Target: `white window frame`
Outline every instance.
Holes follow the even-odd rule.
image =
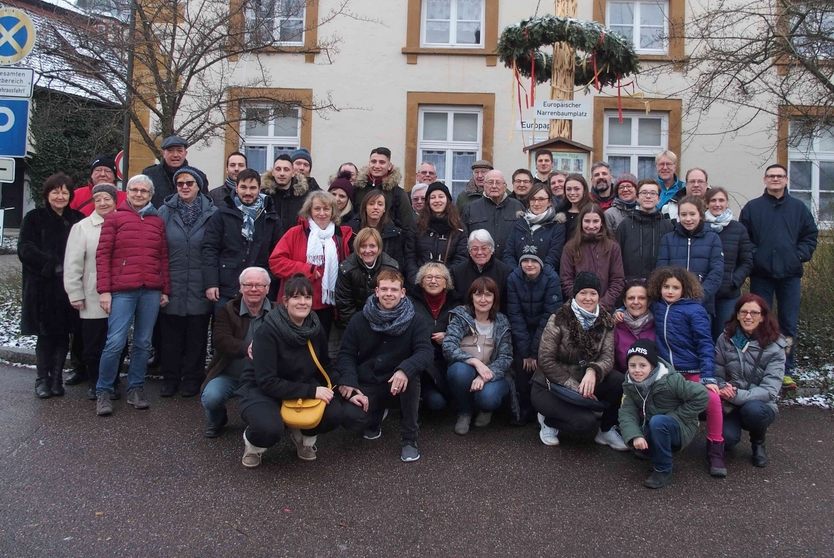
[[[273,22],[272,29],[272,38],[280,37],[281,24],[286,21],[294,20],[295,21],[300,20],[301,24],[301,34],[297,40],[289,41],[274,40],[269,43],[278,46],[304,46],[306,30],[306,2],[302,2],[300,9],[300,14],[292,14],[288,17],[280,16],[270,18]],[[252,29],[252,21],[256,21],[256,15],[252,5],[258,0],[250,0],[251,4],[247,6],[245,16],[247,29]],[[282,7],[286,2],[292,0],[259,0],[264,4],[271,2],[273,3],[275,14],[283,13]]]
[[[446,183],[455,198],[453,182],[453,160],[455,151],[466,151],[475,152],[475,160],[482,158],[483,140],[483,125],[484,107],[477,105],[420,105],[418,111],[418,132],[417,153],[419,161],[423,161],[423,150],[446,151],[445,168],[437,168],[437,180]],[[425,113],[447,113],[447,138],[453,138],[454,114],[477,114],[477,142],[446,140],[423,140],[424,126],[424,117]]]
[[[656,55],[667,55],[669,52],[669,12],[670,8],[668,0],[609,0],[606,4],[606,14],[605,16],[606,26],[611,27],[611,17],[610,17],[612,6],[619,4],[633,4],[632,39],[633,46],[637,54]],[[657,4],[661,5],[664,16],[663,21],[663,48],[658,49],[640,48],[641,38],[641,13],[642,5]]]
[[[807,151],[798,149],[789,141],[788,146],[788,183],[789,191],[793,193],[808,193],[808,190],[795,188],[790,184],[791,168],[794,163],[811,163],[811,187],[810,192],[811,202],[810,209],[820,228],[830,229],[834,227],[834,221],[830,220],[820,221],[819,209],[820,205],[820,163],[834,163],[834,151],[822,151],[819,134],[814,134],[810,141]],[[789,125],[798,120],[792,119]],[[789,131],[789,137],[794,137]],[[834,195],[829,190],[825,192]],[[831,130],[834,132],[834,125]]]
[[[604,137],[604,160],[608,161],[610,157],[630,157],[629,172],[640,178],[638,174],[639,169],[638,162],[639,158],[654,157],[661,151],[668,149],[669,141],[669,125],[670,113],[665,111],[655,111],[647,113],[640,111],[623,111],[623,118],[632,118],[631,135],[630,145],[610,145],[609,140],[609,122],[611,118],[617,118],[617,110],[605,110],[603,115]],[[661,125],[660,146],[638,146],[638,137],[639,127],[636,123],[641,119],[661,119]]]
[[[428,42],[426,38],[427,34],[427,15],[428,3],[426,0],[422,0],[421,5],[420,27],[421,31],[420,35],[421,47],[434,48],[446,48],[477,49],[484,48],[484,33],[486,0],[481,0],[480,29],[479,43],[469,44],[461,44],[457,42],[457,6],[458,0],[447,0],[450,2],[449,37],[450,39],[448,43],[438,43]]]
[[[266,147],[266,169],[255,169],[262,171],[269,170],[275,158],[282,153],[286,153],[298,148],[301,144],[302,116],[301,107],[295,107],[297,115],[296,136],[273,136],[275,122],[272,117],[267,123],[267,135],[247,135],[246,111],[252,109],[273,109],[274,105],[263,103],[255,103],[242,106],[243,120],[241,124],[240,152],[246,153],[247,148]]]

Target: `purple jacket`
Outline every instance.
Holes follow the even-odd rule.
[[[615,358],[615,369],[625,374],[627,373],[627,365],[626,356],[628,350],[635,341],[642,339],[646,339],[655,342],[656,337],[654,321],[653,319],[646,322],[639,332],[636,336],[625,323],[621,322],[616,324],[614,330]]]

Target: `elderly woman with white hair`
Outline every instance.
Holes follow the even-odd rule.
[[[96,413],[100,416],[112,414],[113,408],[108,394],[112,393],[121,353],[126,343],[131,324],[134,332],[130,363],[128,371],[128,388],[127,403],[137,409],[147,409],[149,404],[144,395],[144,383],[153,330],[160,308],[168,304],[170,285],[168,266],[168,249],[164,223],[151,203],[154,190],[153,182],[147,175],[136,175],[127,182],[127,199],[116,210],[105,217],[96,254],[97,286],[101,308],[109,315],[107,338],[100,362],[97,396]]]
[[[454,286],[455,299],[459,303],[465,303],[470,285],[476,279],[483,276],[492,278],[498,286],[501,301],[505,300],[507,278],[512,270],[503,262],[495,257],[495,243],[489,232],[484,229],[478,229],[471,232],[468,238],[467,247],[469,256],[466,261],[453,266],[450,270]]]
[[[417,219],[422,209],[425,205],[426,199],[426,191],[429,185],[425,183],[416,183],[412,188],[410,195],[412,207],[415,215],[415,219]]]

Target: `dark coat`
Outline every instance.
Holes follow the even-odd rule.
[[[724,269],[724,261],[721,241],[717,234],[702,225],[690,234],[681,224],[677,223],[673,231],[667,234],[662,238],[656,267],[667,266],[681,266],[697,276],[703,287],[704,293],[703,304],[710,314],[714,314],[714,299],[721,285]]]
[[[274,210],[278,216],[280,224],[279,238],[285,234],[290,228],[298,224],[300,211],[309,192],[320,189],[317,183],[310,183],[306,177],[299,174],[293,177],[287,190],[278,188],[272,175],[268,170],[262,177],[262,192],[272,199]]]
[[[471,258],[451,268],[450,273],[453,280],[455,300],[459,303],[465,303],[468,290],[474,280],[482,276],[486,276],[492,278],[498,285],[500,292],[501,308],[504,309],[506,304],[506,283],[511,270],[508,266],[494,255],[481,271]]]
[[[776,198],[766,192],[762,196],[749,201],[742,209],[739,220],[745,227],[755,248],[753,269],[751,275],[774,279],[801,277],[803,273],[803,263],[810,261],[817,244],[818,228],[810,211],[802,201],[785,192],[782,198]]]
[[[737,298],[740,294],[740,288],[753,269],[753,245],[749,238],[746,228],[737,221],[730,221],[718,234],[721,241],[724,259],[724,271],[721,284],[717,296],[721,298]]]
[[[413,241],[413,233],[408,229],[404,229],[391,222],[388,222],[383,225],[381,230],[379,230],[383,243],[383,251],[389,256],[396,261],[401,272],[407,277],[409,272],[408,265],[407,253],[409,246]],[[354,235],[361,229],[361,221],[359,216],[355,216],[349,223]],[[350,249],[353,247],[351,242]]]
[[[429,262],[437,262],[442,263],[448,268],[463,262],[468,258],[467,237],[465,230],[440,231],[433,227],[430,221],[428,229],[424,232],[416,232],[413,242],[406,246],[407,250],[406,258],[408,262],[409,275],[408,279],[410,284],[414,284],[416,280],[416,275],[421,266]]]
[[[620,246],[622,255],[624,275],[626,280],[638,279],[647,279],[656,266],[662,237],[673,230],[674,226],[673,222],[658,212],[648,213],[638,210],[627,215],[617,228],[615,236]]]
[[[209,220],[205,233],[202,251],[204,289],[218,287],[222,298],[230,299],[235,297],[239,291],[239,275],[246,267],[257,266],[269,270],[269,256],[280,238],[281,232],[280,221],[272,206],[271,198],[267,197],[264,201],[264,209],[255,222],[255,228],[252,241],[248,241],[242,236],[243,216],[229,197],[225,197],[225,202]],[[272,298],[277,291],[278,284],[274,277],[269,291]]]
[[[335,299],[339,325],[346,327],[351,318],[357,311],[361,311],[368,298],[374,291],[377,275],[384,266],[399,269],[398,262],[384,252],[378,256],[373,268],[368,268],[361,260],[358,254],[352,254],[339,264],[339,273],[336,284]]]
[[[562,305],[561,288],[558,276],[549,267],[545,267],[535,280],[528,279],[520,267],[513,270],[507,281],[507,314],[511,327],[515,357],[520,358],[537,358],[541,336],[548,319]]]
[[[550,266],[555,273],[559,271],[561,257],[565,242],[565,226],[566,216],[561,212],[555,214],[554,220],[546,223],[533,232],[527,221],[523,216],[517,219],[504,249],[503,260],[512,270],[519,266],[519,260],[526,246],[535,246],[537,250],[536,254],[545,264]]]
[[[682,299],[670,304],[662,300],[652,303],[651,308],[655,322],[656,344],[660,357],[670,363],[675,370],[682,372],[699,370],[702,378],[714,379],[714,347],[711,335],[710,319],[702,305],[697,301],[690,299]]]
[[[176,188],[173,181],[173,175],[178,169],[170,168],[163,162],[149,166],[143,169],[142,173],[150,178],[154,186],[154,193],[150,202],[157,208],[161,207],[167,197],[176,192]],[[209,189],[209,184],[206,176],[200,169],[194,169],[202,180],[201,193],[208,195]],[[190,166],[186,159],[182,166]]]
[[[422,320],[412,320],[405,332],[396,336],[385,333],[374,331],[362,312],[357,312],[351,319],[342,338],[337,363],[341,384],[357,388],[361,385],[384,385],[397,370],[402,370],[409,379],[416,378],[432,364],[434,355],[428,329]]]
[[[450,320],[449,311],[456,306],[452,300],[452,293],[447,291],[446,299],[440,310],[437,318],[433,317],[425,300],[422,289],[419,285],[416,285],[409,296],[415,308],[415,319],[423,323],[430,335],[446,331]],[[447,366],[442,349],[442,343],[436,343],[432,340],[431,344],[434,350],[434,362],[426,371],[431,377],[436,386],[445,387]]]
[[[163,294],[170,295],[170,281],[168,269],[168,250],[164,223],[153,206],[149,207],[142,215],[126,202],[105,217],[96,253],[97,289],[98,293],[109,293],[127,291],[143,288],[155,290],[161,290]]]
[[[240,312],[242,301],[240,294],[233,299],[227,302],[218,312],[214,320],[212,332],[212,341],[214,348],[214,353],[208,368],[206,377],[203,387],[211,380],[224,372],[232,361],[237,359],[248,358],[248,344],[245,339],[248,332],[251,319],[248,313],[241,317]]]
[[[159,210],[159,215],[164,222],[169,256],[169,273],[171,284],[171,294],[169,302],[161,311],[166,314],[180,316],[207,314],[212,312],[212,303],[206,298],[203,278],[202,245],[208,221],[217,210],[209,198],[200,194],[195,202],[200,203],[201,211],[200,215],[190,229],[186,228],[177,209],[178,194],[171,194]]]
[[[374,190],[379,190],[384,194],[386,212],[397,227],[413,231],[415,227],[415,219],[409,195],[399,184],[402,177],[400,170],[396,167],[376,185],[372,184],[367,167],[362,167],[357,174],[353,205],[358,212],[364,198],[368,193]]]
[[[71,307],[63,285],[63,264],[67,241],[72,225],[84,218],[83,214],[67,207],[60,216],[49,207],[34,209],[26,214],[21,225],[18,246],[18,256],[22,264],[22,289],[21,334],[26,335],[64,335],[69,333],[77,326],[78,312]]]
[[[504,199],[497,204],[491,199],[485,196],[466,205],[462,212],[462,220],[467,231],[471,232],[480,229],[488,230],[495,243],[495,257],[501,259],[508,240],[517,219],[524,213],[525,209],[522,203],[506,195]]]

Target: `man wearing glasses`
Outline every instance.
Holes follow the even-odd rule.
[[[615,183],[615,187],[616,196],[611,206],[604,213],[606,224],[610,232],[614,234],[618,226],[625,218],[629,214],[635,210],[637,206],[637,185],[638,181],[634,175],[630,173],[624,173],[618,177]]]
[[[790,376],[794,366],[794,358],[792,346],[797,334],[803,264],[811,260],[817,244],[818,228],[810,211],[803,201],[789,195],[787,169],[778,163],[766,167],[764,178],[765,191],[763,195],[748,202],[742,209],[739,220],[746,228],[755,247],[753,270],[751,274],[750,290],[764,299],[772,309],[775,295],[778,308],[778,320],[781,332],[788,341],[785,375],[785,387],[796,389],[795,383]]]
[[[661,189],[657,205],[657,210],[662,210],[666,204],[676,196],[679,192],[685,188],[685,182],[677,177],[676,172],[678,157],[673,151],[665,150],[656,156],[657,182]]]
[[[488,231],[494,242],[494,255],[497,260],[501,260],[504,247],[517,219],[526,212],[523,204],[517,200],[509,197],[507,193],[507,185],[503,173],[498,170],[491,170],[485,175],[483,196],[465,206],[462,212],[462,220],[469,232],[481,229]]]
[[[419,166],[416,173],[417,175],[417,182],[421,183],[430,184],[437,181],[437,176],[436,167],[434,164],[427,162],[422,162]]]
[[[206,381],[202,392],[201,399],[206,418],[205,437],[210,438],[218,437],[228,420],[226,402],[233,396],[240,386],[240,380],[244,369],[252,364],[252,341],[255,333],[272,307],[267,295],[271,282],[270,274],[264,269],[259,267],[250,267],[243,270],[239,277],[240,287],[238,295],[223,306],[214,323],[212,339],[216,350],[208,369]]]
[[[656,181],[651,179],[640,180],[637,186],[637,209],[629,213],[617,227],[615,235],[621,249],[625,279],[628,281],[639,279],[645,280],[655,268],[661,238],[667,233],[672,231],[674,227],[672,221],[664,217],[656,208],[660,192],[660,187]]]
[[[529,207],[529,203],[528,198],[534,182],[533,174],[529,170],[522,168],[515,171],[512,175],[513,190],[509,197],[516,199],[524,205],[525,209]]]

